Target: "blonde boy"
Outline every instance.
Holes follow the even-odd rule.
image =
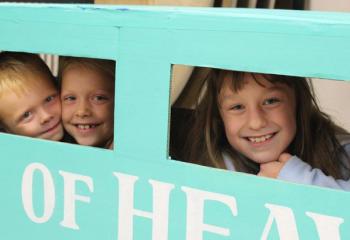
[[[0,52],[0,129],[8,133],[16,134],[26,136],[57,141],[62,140],[64,131],[61,122],[61,105],[58,91],[53,76],[45,63],[41,60],[39,56],[34,54],[18,52]]]

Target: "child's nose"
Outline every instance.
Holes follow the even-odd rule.
[[[89,105],[86,101],[81,101],[78,106],[78,108],[76,112],[76,116],[80,117],[84,118],[82,117],[87,117],[91,115],[91,113]]]
[[[251,109],[249,112],[249,120],[248,118],[249,127],[254,130],[258,130],[262,128],[266,127],[267,123],[267,119],[265,114],[267,114],[259,107],[258,107]]]
[[[53,117],[53,115],[44,109],[39,109],[40,121],[41,124],[45,124],[49,122],[50,122]]]

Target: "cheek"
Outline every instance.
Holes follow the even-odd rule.
[[[284,127],[288,134],[288,137],[293,139],[296,133],[296,118],[295,111],[294,111],[291,109],[288,110],[290,111],[283,112],[276,116],[277,121],[279,121],[279,125],[282,127]]]
[[[236,129],[234,128],[228,128],[230,129],[226,129],[226,137],[231,146],[237,149],[239,149],[240,143],[241,142],[239,136],[239,135]]]
[[[296,123],[296,109],[292,108],[291,106],[286,113],[284,115],[285,120],[289,126],[293,126],[295,129]]]
[[[292,115],[289,122],[289,134],[292,136],[290,136],[293,140],[296,134],[296,116],[294,115]]]
[[[113,105],[107,104],[109,105],[105,105],[101,106],[101,105],[96,108],[96,114],[97,112],[99,116],[103,119],[110,122],[113,121],[114,116],[113,111],[114,110]]]
[[[52,106],[54,112],[61,117],[62,112],[62,108],[61,103],[62,102],[58,101]]]
[[[7,132],[12,134],[13,133],[17,134],[16,132],[20,131],[14,126],[10,123],[3,122],[4,128],[6,133]]]
[[[227,117],[227,116],[222,118],[223,120],[225,131],[226,136],[229,141],[231,144],[238,141],[237,138],[239,135],[240,125],[241,125],[239,120],[232,117]]]
[[[16,132],[16,134],[34,137],[38,130],[39,128],[40,130],[40,125],[38,121],[35,120],[37,119],[34,119],[31,121],[30,122],[18,127],[18,128],[16,127],[17,134]]]
[[[73,114],[75,110],[74,105],[66,105],[62,104],[62,117],[63,121],[66,120],[67,120],[72,117]]]

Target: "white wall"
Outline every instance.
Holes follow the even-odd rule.
[[[314,88],[318,102],[322,110],[331,116],[332,118],[337,124],[350,131],[350,110],[349,106],[350,102],[350,82],[319,79],[314,79],[313,82]]]
[[[350,82],[338,81],[322,80],[318,80],[314,79],[313,84],[315,89],[316,95],[319,101],[320,106],[326,113],[330,114],[335,121],[341,126],[350,131]],[[309,6],[311,10],[329,11],[333,11],[350,12],[350,0],[309,0]]]
[[[309,0],[309,7],[311,10],[330,11],[337,11],[346,12],[350,11],[350,1],[348,0]]]

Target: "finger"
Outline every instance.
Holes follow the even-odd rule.
[[[287,162],[292,156],[291,154],[287,153],[282,153],[279,158],[279,161],[285,163],[283,162]]]

